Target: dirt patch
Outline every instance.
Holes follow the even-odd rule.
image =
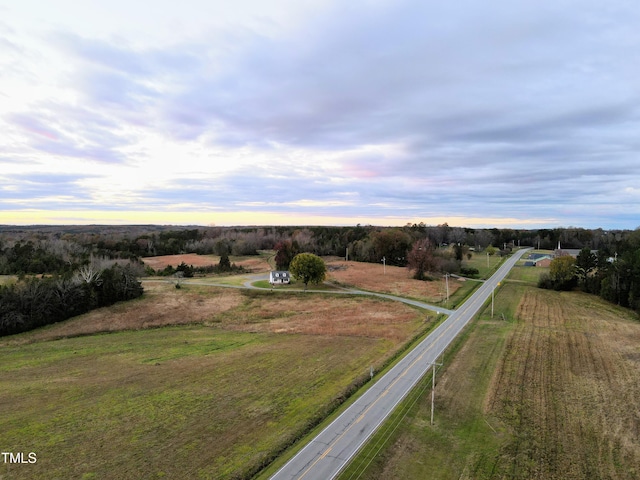
[[[412,273],[405,267],[386,266],[368,263],[337,260],[328,260],[327,265],[328,271],[327,278],[345,285],[353,286],[362,289],[388,293],[396,295],[427,299],[432,302],[441,301],[446,294],[446,287],[445,280],[440,278],[432,281],[420,281],[412,278]],[[462,285],[457,280],[449,278],[449,292],[451,296]]]

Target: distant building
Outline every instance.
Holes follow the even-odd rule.
[[[560,243],[561,242],[558,242],[558,246],[554,251],[554,257],[570,256],[574,258],[577,258],[581,251],[581,249],[562,249]],[[597,255],[598,250],[591,250],[591,254]]]
[[[552,260],[550,257],[546,257],[540,259],[535,262],[535,266],[538,267],[549,267]]]
[[[269,275],[269,283],[273,285],[276,284],[290,284],[290,271],[271,271]]]
[[[535,254],[530,254],[524,264],[524,266],[549,267],[552,260],[554,256],[547,254],[541,254],[537,253]]]

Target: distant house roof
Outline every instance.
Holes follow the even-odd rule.
[[[576,257],[580,254],[581,250],[582,249],[566,249],[562,248],[564,249],[557,249],[553,252],[556,257],[563,256],[571,256],[575,258]],[[592,255],[593,254],[597,254],[598,250],[591,250]]]
[[[537,253],[533,253],[528,255],[528,259],[532,260],[536,260],[541,259],[547,257],[552,258],[552,254]]]
[[[290,272],[288,271],[271,271],[269,275],[269,282],[272,283],[289,283],[290,281]]]

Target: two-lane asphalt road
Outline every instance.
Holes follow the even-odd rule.
[[[318,480],[330,480],[336,476],[426,372],[469,321],[476,314],[495,288],[526,250],[520,250],[511,256],[490,279],[483,283],[479,288],[459,309],[454,312],[424,340],[382,377],[335,420],[320,433],[273,476],[271,480],[297,479]]]

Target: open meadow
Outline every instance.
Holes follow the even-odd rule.
[[[169,266],[176,267],[182,263],[196,267],[204,267],[217,265],[220,261],[220,257],[216,255],[201,255],[193,253],[182,254],[147,257],[142,258],[144,264],[156,270],[161,270]],[[268,261],[274,254],[266,253],[261,255],[243,256],[230,256],[230,262],[242,267],[253,273],[267,272],[273,268]]]
[[[342,285],[367,290],[420,299],[433,304],[443,303],[446,296],[446,283],[444,277],[429,281],[422,281],[413,279],[412,274],[406,267],[386,266],[362,262],[346,261],[334,258],[326,260],[328,270],[327,279]],[[463,284],[460,280],[449,278],[449,293],[452,297]]]
[[[444,368],[437,373],[434,426],[430,425],[431,378],[425,378],[399,409],[392,422],[382,427],[378,434],[340,478],[431,479],[637,479],[640,475],[640,323],[633,312],[609,304],[596,297],[578,292],[556,292],[535,288],[535,278],[546,269],[516,266],[512,274],[516,280],[507,280],[497,294],[493,319],[488,307],[444,357]]]
[[[431,326],[435,317],[396,302],[357,296],[249,291],[189,285],[179,289],[168,283],[147,284],[142,298],[101,309],[37,330],[0,339],[0,446],[5,450],[37,453],[36,464],[1,465],[1,479],[33,479],[248,478],[322,419],[368,378],[370,365],[379,371],[408,341]]]

